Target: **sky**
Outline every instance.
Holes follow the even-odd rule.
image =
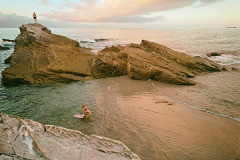
[[[49,27],[54,27],[58,28],[71,27],[76,28],[80,27],[87,28],[162,28],[215,28],[233,26],[240,27],[240,0],[0,0],[0,28],[14,28],[26,23],[33,23],[32,15],[34,11],[37,14],[38,22]]]

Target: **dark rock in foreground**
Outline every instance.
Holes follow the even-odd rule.
[[[11,48],[7,47],[0,46],[0,50],[9,50]]]
[[[21,119],[18,117],[9,116],[1,113],[0,118],[0,159],[13,159],[17,160],[28,159],[32,159],[38,160],[43,159],[72,160],[86,160],[84,159],[98,160],[102,159],[103,160],[141,160],[138,156],[132,152],[121,142],[106,138],[94,135],[88,136],[83,134],[82,132],[68,129],[51,125],[43,125],[37,122],[27,119]]]
[[[140,45],[136,44],[130,44],[124,47],[118,46],[107,47],[103,50],[98,53],[98,56],[94,62],[92,68],[92,75],[97,78],[102,78],[106,77],[119,76],[123,75],[128,74],[130,78],[134,79],[143,80],[151,79],[164,82],[176,84],[192,85],[196,83],[189,78],[195,77],[194,76],[203,72],[210,72],[221,71],[221,67],[215,63],[206,59],[198,57],[193,57],[186,54],[174,51],[162,45],[144,40]]]
[[[92,54],[90,50],[79,46],[78,42],[62,36],[51,34],[51,31],[42,25],[35,23],[37,24],[25,24],[20,27],[21,34],[16,39],[16,44],[14,52],[11,56],[10,67],[6,68],[2,73],[2,83],[6,85],[10,85],[26,83],[27,84],[43,84],[66,83],[77,81],[84,81],[96,78],[101,78],[127,75],[133,79],[144,80],[151,79],[164,82],[176,84],[192,85],[196,83],[189,79],[203,72],[210,72],[221,71],[222,67],[215,63],[206,59],[199,57],[193,57],[186,54],[174,51],[162,45],[144,40],[143,40],[141,44],[131,44],[124,46],[117,46],[107,47],[101,51],[96,55]]]

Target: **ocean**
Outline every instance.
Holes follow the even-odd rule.
[[[160,127],[158,131],[151,130],[150,125],[143,121],[146,117],[150,119],[156,114],[154,101],[160,93],[170,98],[179,103],[187,106],[192,109],[186,111],[193,112],[189,117],[194,117],[193,113],[198,115],[202,118],[206,116],[198,126],[206,125],[215,129],[217,134],[218,127],[216,121],[224,121],[225,125],[233,123],[235,127],[234,131],[240,130],[239,124],[240,120],[240,72],[233,72],[210,73],[211,74],[197,76],[194,80],[197,82],[197,86],[178,86],[154,81],[150,80],[146,81],[134,81],[124,76],[122,77],[101,79],[89,81],[85,83],[78,82],[69,84],[61,84],[50,86],[35,86],[23,85],[7,87],[0,84],[0,112],[27,118],[46,124],[51,124],[73,129],[79,130],[87,134],[95,134],[108,137],[122,141],[143,159],[225,159],[240,157],[239,146],[234,146],[234,141],[239,143],[239,138],[232,140],[231,147],[210,138],[208,145],[224,152],[219,154],[215,149],[212,153],[198,151],[207,144],[200,142],[190,141],[186,138],[190,135],[185,134],[189,129],[180,128],[183,124],[180,113],[187,113],[184,111],[174,112],[171,116],[179,121],[173,121],[178,124],[179,130],[167,131]],[[52,33],[62,35],[78,41],[81,46],[91,48],[93,53],[95,53],[107,46],[118,45],[125,45],[131,43],[141,43],[142,38],[143,39],[162,44],[174,50],[186,53],[193,56],[199,56],[208,58],[222,65],[231,65],[235,67],[240,67],[240,29],[215,28],[205,29],[100,29],[66,28],[51,28]],[[10,47],[10,50],[0,51],[0,72],[10,65],[4,63],[4,60],[11,55],[14,50],[14,43],[10,42],[3,42],[2,39],[15,39],[19,32],[19,28],[0,28],[0,45]],[[72,117],[75,113],[79,113],[82,104],[85,104],[92,111],[93,117],[90,121],[81,121],[77,120]],[[216,57],[207,57],[206,54],[214,52],[219,52],[223,55]],[[179,135],[186,136],[184,139],[179,138],[179,144],[176,140]],[[211,135],[204,135],[205,131],[200,137],[204,139]],[[179,108],[168,108],[168,111],[179,110]],[[152,106],[148,109],[140,105]],[[195,124],[185,124],[188,125],[193,128]],[[201,134],[204,129],[198,130]],[[224,158],[218,158],[221,154]],[[144,116],[142,118],[136,115]],[[174,123],[167,122],[171,125]],[[164,113],[159,113],[159,116]]]

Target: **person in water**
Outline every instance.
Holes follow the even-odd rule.
[[[33,12],[33,15],[34,23],[37,23],[37,17],[35,12]]]
[[[86,105],[82,105],[81,110],[83,110],[84,115],[85,119],[89,119],[91,116],[91,112],[84,106]]]

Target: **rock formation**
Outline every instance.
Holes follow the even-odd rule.
[[[203,72],[210,72],[221,71],[222,67],[215,63],[206,59],[199,57],[193,57],[186,54],[174,51],[162,45],[144,40],[143,40],[141,44],[131,44],[124,46],[117,46],[107,47],[101,51],[96,55],[92,54],[89,49],[80,47],[78,42],[59,35],[51,34],[51,31],[45,27],[39,24],[25,24],[20,27],[21,34],[15,40],[16,44],[14,53],[11,56],[6,62],[10,61],[10,67],[6,68],[2,73],[2,83],[6,85],[10,85],[22,83],[33,84],[49,84],[61,82],[83,81],[95,78],[100,78],[127,75],[131,78],[144,80],[151,79],[169,83],[191,85],[196,84],[190,78]]]
[[[15,39],[16,43],[14,52],[11,57],[10,67],[6,68],[2,73],[3,77],[1,82],[6,85],[10,85],[22,83],[31,84],[50,84],[60,82],[64,82],[81,81],[87,80],[91,77],[89,61],[95,57],[95,55],[91,53],[89,49],[84,48],[80,47],[78,42],[62,36],[51,34],[51,31],[45,27],[39,24],[35,23],[36,24],[25,24],[20,27],[21,34]]]
[[[15,40],[5,39],[1,39],[5,42],[15,42]]]
[[[204,72],[208,72],[221,71],[221,67],[215,63],[206,59],[198,57],[193,57],[186,54],[174,51],[162,45],[144,40],[140,45],[136,44],[131,44],[124,46],[126,47],[118,46],[106,47],[105,49],[99,52],[92,66],[92,75],[97,78],[102,78],[112,76],[119,76],[127,74],[130,78],[139,80],[141,79],[145,80],[150,79],[176,84],[180,84],[191,85],[196,83],[189,79],[200,73]]]
[[[221,54],[223,53],[213,52],[215,53],[211,53],[207,54],[208,57],[219,56],[223,55]]]
[[[0,45],[0,50],[9,50],[11,48],[7,47],[4,47]]]
[[[11,60],[11,56],[8,57],[8,58],[4,60],[4,62],[5,64],[9,64]]]
[[[141,160],[138,156],[132,152],[121,142],[106,138],[94,135],[89,136],[85,135],[81,132],[51,125],[43,125],[37,122],[27,119],[20,119],[19,117],[9,116],[1,113],[0,118],[0,159],[15,159],[13,160],[21,159],[28,160],[33,159],[37,160],[44,159],[48,160],[52,159],[63,160],[83,160],[87,159],[96,160],[102,159],[107,160]]]

